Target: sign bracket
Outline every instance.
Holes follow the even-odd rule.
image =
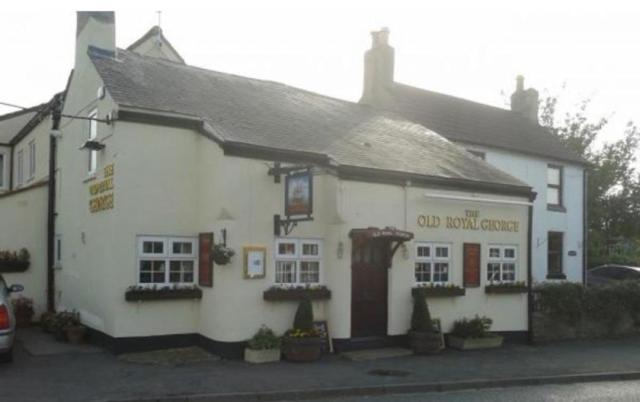
[[[283,220],[279,214],[274,214],[274,236],[281,236],[283,229],[285,236],[290,234],[294,228],[298,225],[299,222],[304,222],[313,221],[313,217],[309,216],[301,218],[292,218],[288,217]]]

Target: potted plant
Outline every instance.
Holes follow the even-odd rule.
[[[255,363],[263,363],[279,361],[281,353],[280,344],[280,340],[271,329],[264,325],[258,331],[248,342],[248,346],[245,350],[244,355],[246,362]]]
[[[51,330],[53,333],[55,338],[60,341],[68,341],[72,343],[80,343],[84,335],[85,329],[80,323],[79,313],[72,311],[62,311],[57,313],[53,316],[52,321],[49,325]]]
[[[418,295],[413,298],[414,305],[411,320],[411,328],[408,335],[410,346],[415,355],[419,355],[434,354],[438,352],[443,348],[442,341],[442,336],[440,332],[435,326],[431,318],[425,296]]]
[[[461,350],[467,350],[493,348],[501,346],[503,342],[503,337],[498,335],[492,334],[488,332],[493,321],[489,318],[484,316],[480,317],[476,315],[475,318],[469,320],[465,318],[455,321],[452,332],[448,335],[448,345],[453,348]]]
[[[293,362],[309,362],[317,360],[321,357],[322,349],[322,339],[317,331],[313,328],[313,310],[310,300],[306,299],[299,302],[294,321],[293,328],[285,333],[282,344],[283,352],[286,359]]]
[[[213,252],[212,252],[214,263],[221,265],[225,265],[229,263],[231,258],[235,255],[235,251],[231,248],[227,247],[222,244],[216,244],[213,248]]]
[[[16,326],[19,328],[27,328],[31,326],[31,322],[34,314],[33,303],[33,299],[21,296],[17,298],[12,300],[16,322]]]

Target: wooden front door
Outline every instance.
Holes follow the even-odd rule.
[[[388,280],[387,265],[389,250],[389,242],[384,240],[370,240],[360,244],[354,241],[352,256],[352,294],[351,317],[351,337],[387,336],[387,312]]]
[[[481,259],[481,245],[472,243],[464,243],[463,248],[464,287],[480,287]]]

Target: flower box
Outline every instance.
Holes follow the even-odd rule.
[[[259,350],[255,349],[245,348],[244,354],[244,358],[246,362],[257,364],[263,363],[274,362],[280,361],[281,355],[281,348],[263,349]]]
[[[485,293],[490,294],[511,294],[528,293],[528,286],[525,284],[496,284],[494,285],[489,285],[485,286]]]
[[[419,296],[430,297],[452,297],[463,296],[466,294],[466,290],[463,288],[455,286],[455,287],[436,286],[432,287],[416,287],[412,288],[412,296],[415,297]]]
[[[125,300],[130,302],[139,301],[170,300],[198,299],[202,299],[202,290],[199,288],[158,288],[160,289],[136,287],[128,289],[125,293]]]
[[[483,349],[496,348],[501,346],[503,342],[503,337],[498,335],[491,335],[483,337],[475,338],[466,338],[450,335],[447,336],[448,345],[449,347],[460,350],[470,350]]]
[[[24,272],[28,269],[30,265],[29,261],[2,260],[0,261],[0,273],[15,273]]]
[[[296,288],[274,287],[263,292],[263,299],[266,301],[298,301],[307,299],[312,300],[327,300],[331,298],[331,291],[325,287],[315,288]]]

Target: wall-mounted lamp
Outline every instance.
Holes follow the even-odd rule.
[[[219,232],[221,232],[222,244],[225,248],[227,245],[227,230],[228,229],[224,228]]]
[[[344,243],[341,241],[338,242],[337,251],[337,257],[338,259],[342,259],[344,255]]]
[[[403,243],[401,246],[401,248],[402,256],[404,260],[408,260],[409,258],[409,250],[407,246]]]

